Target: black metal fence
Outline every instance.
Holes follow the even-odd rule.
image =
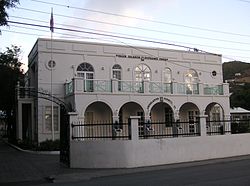
[[[118,123],[107,122],[103,123],[99,122],[86,124],[87,123],[80,122],[76,122],[78,123],[73,123],[71,124],[72,130],[72,139],[77,140],[86,140],[111,139],[115,140],[116,139],[131,139],[130,127],[129,123]]]
[[[91,123],[84,123],[79,121],[71,124],[72,130],[72,134],[71,138],[75,140],[102,140],[109,139],[113,140],[120,139],[127,140],[131,139],[131,126],[130,122],[126,123],[99,122]],[[174,122],[166,122],[156,121],[150,122],[139,122],[138,125],[139,139],[157,139],[162,138],[185,137],[192,137],[201,135],[200,130],[201,132],[200,124],[199,120],[195,121],[181,122],[180,121]],[[227,134],[250,133],[250,120],[223,120],[221,121],[206,121],[207,135],[222,135]]]
[[[250,120],[222,120],[220,121],[207,121],[207,135],[221,135],[229,133],[233,134],[246,133],[250,133]]]
[[[245,133],[250,133],[250,120],[232,120],[231,123],[231,132],[232,134]]]
[[[207,121],[206,124],[207,131],[207,135],[222,135],[227,133],[231,133],[231,120],[221,120],[219,121]]]
[[[165,122],[157,122],[153,121],[155,122],[141,123],[139,125],[139,138],[141,139],[154,138],[166,138],[179,137],[183,137],[200,136],[200,125],[199,121],[179,122],[171,122],[173,123]]]

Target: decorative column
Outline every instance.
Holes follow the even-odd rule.
[[[118,92],[118,80],[116,78],[112,78],[111,80],[112,84],[112,92],[114,93]]]
[[[131,135],[131,139],[132,141],[134,140],[138,140],[139,138],[138,123],[138,122],[140,118],[140,116],[130,116],[130,119],[129,117],[131,128],[130,126],[130,131],[129,131]]]
[[[79,127],[74,127],[76,128],[72,129],[72,124],[76,124],[78,120],[78,113],[76,112],[70,112],[68,113],[69,117],[69,126],[70,124],[69,128],[70,132],[69,138],[70,136],[70,141],[72,141],[72,137],[75,136],[73,137],[78,137],[78,133]]]
[[[144,93],[149,93],[150,89],[149,91],[149,87],[150,83],[149,80],[147,80],[143,81],[144,85],[143,84],[144,88]]]
[[[208,116],[208,115],[203,114],[199,116],[200,120],[200,135],[202,136],[206,136],[207,135],[206,120]]]
[[[177,82],[174,82],[173,80],[172,85],[172,94],[178,94],[178,91],[177,86],[178,86]]]

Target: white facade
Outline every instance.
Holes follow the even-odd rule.
[[[29,56],[29,65],[27,86],[45,94],[51,94],[51,87],[53,95],[71,106],[78,114],[78,119],[87,123],[91,123],[99,121],[124,122],[131,116],[140,115],[142,120],[163,121],[177,120],[184,121],[196,120],[199,116],[208,115],[208,120],[217,119],[229,119],[230,115],[229,96],[228,84],[223,83],[221,55],[211,54],[187,51],[171,50],[160,48],[153,48],[119,45],[115,45],[100,43],[91,43],[63,40],[38,39],[33,48]],[[39,98],[28,98],[20,97],[18,103],[17,138],[23,139],[28,138],[40,142],[51,138],[59,139],[60,107],[54,103],[53,118],[54,116],[54,132],[51,131],[51,101]],[[29,114],[24,114],[24,107]]]

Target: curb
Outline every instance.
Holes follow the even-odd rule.
[[[60,153],[60,151],[39,151],[25,150],[15,145],[8,142],[7,140],[3,139],[2,140],[3,142],[7,144],[13,148],[22,152],[24,152],[32,154],[36,154],[49,155],[59,155]]]

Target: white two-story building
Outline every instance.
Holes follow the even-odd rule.
[[[143,47],[120,45],[63,40],[38,39],[29,55],[29,69],[27,73],[27,88],[31,89],[37,96],[22,95],[18,97],[17,118],[17,139],[31,139],[38,142],[53,138],[58,139],[60,128],[60,109],[58,105],[38,95],[52,95],[71,107],[78,115],[78,120],[88,124],[102,121],[115,122],[126,122],[130,116],[141,116],[141,120],[147,121],[162,121],[167,123],[174,121],[196,121],[200,116],[208,115],[207,120],[224,120],[230,118],[229,93],[228,84],[223,83],[222,72],[222,63],[220,55],[199,52],[174,50],[159,48]]]

